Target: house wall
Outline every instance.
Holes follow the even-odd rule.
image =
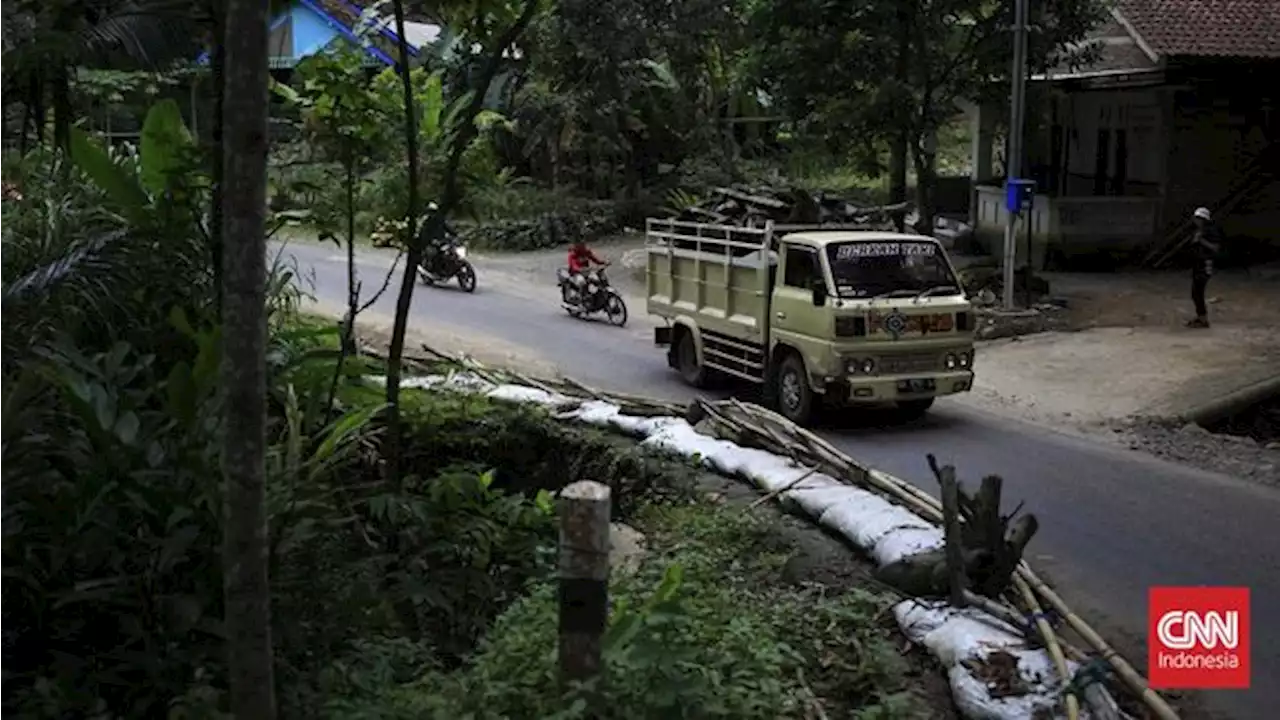
[[[1063,135],[1061,195],[1070,197],[1091,196],[1128,196],[1153,197],[1160,196],[1164,166],[1166,134],[1162,124],[1161,93],[1156,87],[1139,89],[1084,91],[1069,93],[1058,101],[1058,116]]]
[[[292,53],[294,58],[299,59],[316,52],[328,45],[338,34],[337,30],[330,25],[326,20],[308,8],[296,3],[291,10],[291,20],[293,39],[293,46]]]
[[[1027,262],[1026,228],[1031,228],[1030,261],[1035,267],[1044,267],[1047,259],[1073,261],[1085,257],[1106,257],[1112,262],[1124,262],[1138,255],[1151,242],[1159,226],[1166,155],[1162,90],[1155,87],[1106,90],[1077,90],[1062,93],[1054,102],[1053,123],[1041,130],[1048,136],[1037,144],[1040,157],[1028,158],[1042,192],[1036,195],[1030,215],[1020,225],[1017,252],[1019,264]],[[976,241],[985,253],[1001,254],[1007,217],[1003,187],[979,186],[975,190]]]
[[[293,51],[292,12],[281,16],[274,21],[269,29],[268,50],[268,57],[292,57]]]
[[[1161,213],[1161,236],[1166,235],[1179,227],[1196,207],[1204,205],[1218,212],[1229,194],[1248,174],[1259,155],[1272,143],[1280,140],[1280,101],[1265,96],[1266,90],[1241,83],[1241,91],[1237,94],[1227,85],[1197,84],[1169,93],[1173,128],[1167,159],[1168,185]],[[1261,190],[1251,200],[1217,213],[1219,223],[1227,237],[1255,243],[1280,243],[1280,185],[1278,168],[1273,166],[1269,181],[1260,182]]]

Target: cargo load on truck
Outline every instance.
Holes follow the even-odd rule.
[[[647,310],[666,322],[655,331],[655,343],[668,348],[668,362],[690,384],[701,388],[718,375],[763,385],[767,398],[792,421],[807,422],[820,403],[845,407],[892,405],[908,415],[923,415],[938,396],[969,391],[973,381],[973,313],[944,247],[935,238],[877,230],[774,225],[751,227],[650,219],[646,228]]]

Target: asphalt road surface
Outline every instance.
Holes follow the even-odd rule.
[[[1144,673],[1147,589],[1152,586],[1239,585],[1251,587],[1252,690],[1204,693],[1204,702],[1215,715],[1250,720],[1280,717],[1280,499],[1280,492],[1001,417],[943,398],[923,421],[890,426],[873,418],[823,429],[823,435],[849,455],[936,494],[937,488],[924,457],[930,451],[972,482],[989,473],[1004,477],[1007,510],[1020,500],[1041,519],[1029,560],[1056,585],[1075,610],[1096,625]],[[479,287],[471,296],[456,287],[416,288],[410,323],[451,328],[462,334],[497,337],[556,364],[562,373],[598,387],[654,396],[688,397],[694,394],[666,365],[664,351],[652,345],[652,326],[641,301],[630,302],[631,319],[625,329],[567,317],[551,277],[545,287],[533,287],[476,257]],[[336,247],[293,242],[284,251],[314,283],[313,294],[327,304],[342,307],[346,294],[345,259]],[[365,288],[378,286],[393,255],[362,249],[359,264]],[[398,279],[371,310],[392,317]],[[1125,368],[1081,368],[1092,372],[1124,372]]]

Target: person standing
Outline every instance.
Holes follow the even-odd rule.
[[[1207,207],[1199,207],[1193,212],[1194,233],[1191,245],[1193,257],[1191,294],[1196,316],[1186,324],[1189,328],[1209,328],[1205,295],[1207,284],[1213,272],[1214,259],[1221,249],[1222,239],[1221,230],[1213,223],[1211,213]]]

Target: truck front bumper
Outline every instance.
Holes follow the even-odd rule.
[[[846,377],[834,380],[828,384],[827,393],[829,399],[854,404],[882,403],[929,398],[969,391],[972,387],[974,374],[971,370],[958,370],[950,372],[911,376]]]

